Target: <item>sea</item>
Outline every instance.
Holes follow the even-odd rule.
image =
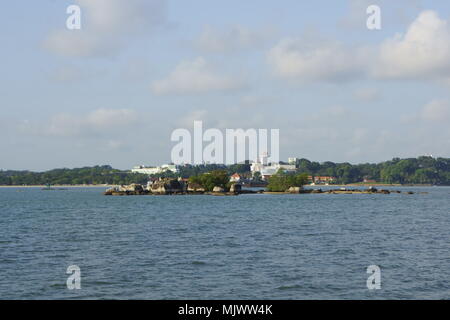
[[[392,187],[391,189],[414,192],[414,194],[331,194],[208,196],[204,195],[174,196],[103,196],[104,188],[69,188],[65,190],[44,191],[39,188],[0,188],[0,299],[296,299],[450,299],[450,187]]]

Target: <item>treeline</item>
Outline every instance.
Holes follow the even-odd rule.
[[[337,183],[345,184],[362,182],[365,179],[370,180],[374,180],[381,183],[404,184],[422,184],[445,185],[450,185],[450,158],[435,158],[424,156],[416,158],[411,158],[405,159],[395,158],[390,161],[374,164],[369,163],[353,165],[349,163],[343,163],[323,162],[325,163],[312,162],[306,159],[299,160],[297,172],[302,173],[306,173],[316,176],[332,176],[337,178]]]
[[[87,167],[71,169],[56,169],[44,172],[18,171],[0,171],[0,185],[44,185],[48,184],[57,185],[108,184],[119,185],[123,184],[140,183],[145,184],[148,179],[148,175],[135,174],[114,169],[111,166],[105,165],[103,166]]]
[[[237,173],[241,174],[246,175],[250,178],[250,164],[236,164],[232,165],[214,164],[206,164],[204,165],[188,165],[179,167],[179,172],[177,173],[170,172],[170,171],[159,174],[152,175],[152,177],[157,178],[161,177],[164,178],[179,178],[177,177],[185,178],[189,178],[195,176],[197,176],[214,171],[223,171],[230,175]]]
[[[364,164],[336,163],[327,161],[322,163],[310,161],[306,159],[300,159],[297,164],[297,173],[304,173],[315,176],[331,176],[336,178],[336,183],[343,184],[362,182],[364,179],[371,180],[381,183],[450,185],[450,158],[435,158],[423,156],[417,158],[401,159],[395,158],[390,161],[374,164],[368,163]],[[71,169],[57,169],[44,172],[18,171],[0,171],[0,185],[39,185],[52,184],[67,185],[90,184],[108,184],[117,185],[135,183],[145,184],[149,177],[145,175],[132,173],[114,169],[109,165]],[[168,172],[154,177],[187,178],[216,170],[223,170],[229,175],[237,172],[250,178],[250,164],[237,164],[229,166],[210,164],[212,165],[182,166],[179,173]]]
[[[331,176],[336,178],[335,183],[340,184],[358,183],[367,180],[373,180],[380,183],[399,184],[419,184],[450,185],[450,158],[436,158],[425,156],[405,159],[395,158],[389,161],[374,164],[374,163],[357,164],[326,162],[321,163],[303,159],[298,160],[296,173],[301,174],[305,173],[314,176]],[[187,178],[216,170],[225,170],[230,175],[236,172],[245,176],[250,176],[250,164],[237,164],[229,166],[213,164],[209,165],[202,165],[181,167],[179,173],[165,173],[154,177],[180,177]]]

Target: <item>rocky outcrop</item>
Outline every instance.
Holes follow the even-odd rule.
[[[213,188],[213,192],[216,193],[223,193],[225,192],[224,188],[220,187],[221,186],[216,186]]]
[[[129,192],[138,193],[142,193],[144,192],[144,188],[139,184],[131,184],[129,185],[123,185],[118,188],[118,191],[121,192]]]
[[[113,195],[113,193],[117,193],[118,192],[118,188],[117,187],[113,187],[108,189],[104,192],[104,195]]]
[[[173,194],[181,194],[185,192],[184,183],[181,181],[174,179],[164,179],[162,180],[156,181],[150,186],[150,190],[152,194],[158,194],[162,195]]]
[[[290,187],[286,192],[293,194],[299,194],[301,192],[302,188],[300,187]]]
[[[406,191],[378,189],[372,187],[367,189],[348,189],[344,187],[337,189],[321,190],[323,189],[304,189],[301,187],[292,187],[284,192],[272,192],[261,190],[256,191],[254,190],[242,189],[241,185],[236,183],[231,185],[229,191],[220,186],[215,186],[212,192],[206,192],[204,188],[199,184],[191,183],[188,184],[181,180],[173,179],[161,179],[150,184],[150,182],[146,188],[139,184],[134,184],[118,186],[107,189],[104,193],[104,195],[120,196],[131,195],[145,195],[149,194],[160,195],[168,195],[177,194],[181,195],[188,194],[205,194],[217,196],[233,196],[243,194],[254,194],[258,193],[269,194],[298,194],[313,193],[342,194],[389,194],[393,193],[406,194],[416,194],[412,191]]]
[[[142,185],[138,184],[132,184],[130,185],[122,185],[118,187],[113,187],[109,189],[107,189],[104,193],[104,195],[141,195],[146,194],[149,192],[148,191],[144,189]]]
[[[240,184],[234,183],[236,184],[232,184],[230,188],[230,192],[233,193],[241,193],[242,191],[242,185]]]
[[[202,185],[195,183],[191,183],[190,181],[187,186],[187,192],[190,193],[199,193],[197,194],[203,193],[205,192],[205,188],[201,186]]]

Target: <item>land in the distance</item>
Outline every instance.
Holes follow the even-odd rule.
[[[427,156],[404,159],[395,158],[389,161],[378,163],[372,163],[358,164],[326,162],[321,163],[299,158],[295,174],[307,174],[311,176],[330,176],[335,177],[333,185],[398,185],[450,185],[450,158],[435,158]],[[251,175],[249,163],[229,165],[228,166],[215,164],[205,165],[189,165],[181,166],[178,173],[168,172],[151,176],[115,169],[108,165],[70,169],[64,168],[42,172],[7,170],[0,170],[0,185],[7,186],[43,186],[47,185],[70,186],[99,186],[128,185],[134,183],[146,184],[149,179],[168,178],[178,178],[187,179],[191,177],[216,170],[225,170],[229,176],[237,173],[245,180],[251,180],[255,178]]]

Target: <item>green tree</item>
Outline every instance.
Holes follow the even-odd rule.
[[[283,192],[287,191],[291,187],[303,187],[307,183],[308,179],[308,174],[305,173],[301,174],[289,174],[285,173],[281,168],[277,173],[269,178],[269,182],[267,188],[270,192]]]
[[[229,183],[229,177],[227,171],[223,170],[215,170],[210,172],[204,173],[200,175],[190,177],[189,180],[191,183],[195,183],[200,185],[207,191],[212,191],[215,186],[221,187],[225,189],[229,189],[230,184]]]

